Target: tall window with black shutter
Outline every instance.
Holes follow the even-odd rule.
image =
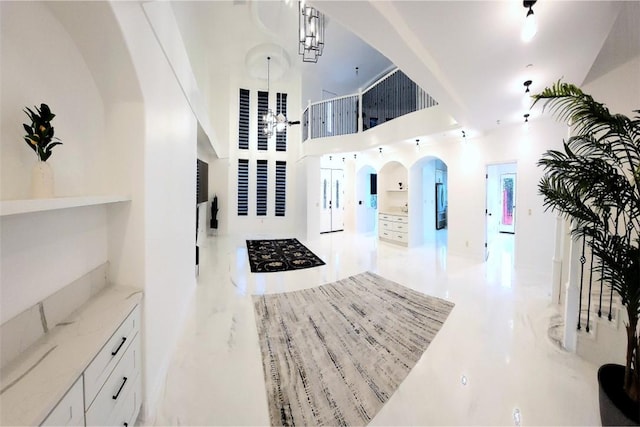
[[[282,114],[287,117],[287,93],[277,93],[276,114]],[[287,142],[288,128],[284,130],[276,133],[276,151],[286,151],[287,147]]]
[[[258,98],[257,121],[258,124],[257,129],[257,148],[262,151],[266,151],[268,147],[268,140],[267,136],[264,132],[262,122],[263,124],[263,116],[267,115],[268,109],[268,92],[258,91]]]
[[[275,198],[275,216],[280,216],[281,217],[285,216],[286,200],[286,161],[276,161]]]
[[[267,189],[268,165],[267,160],[257,160],[256,191],[256,216],[267,216]]]
[[[238,134],[238,149],[249,149],[249,122],[250,100],[250,90],[240,88],[239,91],[239,111]]]
[[[238,159],[238,201],[237,214],[240,216],[248,216],[248,188],[249,166],[249,159]]]

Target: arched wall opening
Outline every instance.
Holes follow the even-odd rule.
[[[447,224],[448,212],[448,167],[440,158],[433,156],[425,156],[414,163],[409,170],[409,209],[410,221],[409,246],[432,245],[437,247],[446,246],[448,239],[448,228]]]
[[[397,161],[390,161],[382,166],[377,178],[378,182],[378,206],[379,212],[392,213],[405,213],[408,205],[408,172],[406,167],[401,163]]]

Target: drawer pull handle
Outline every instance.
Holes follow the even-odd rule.
[[[125,342],[126,341],[126,337],[123,337],[121,342],[119,346],[118,346],[116,350],[111,353],[113,357],[114,356],[119,352],[119,351]]]
[[[127,380],[127,377],[123,377],[123,381],[121,385],[116,394],[111,397],[115,400],[117,399],[125,384]]]

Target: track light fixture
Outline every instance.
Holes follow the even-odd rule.
[[[416,151],[418,151],[419,153],[420,149],[419,139],[416,139]]]
[[[355,161],[356,158],[357,160],[357,153],[354,153],[354,157],[353,155]]]
[[[530,93],[530,85],[532,84],[532,80],[526,80],[523,84],[526,88],[525,93]]]
[[[462,132],[462,136],[464,140],[466,138],[466,134],[464,130],[460,131]]]
[[[532,40],[535,35],[537,31],[537,25],[535,16],[532,8],[535,4],[537,0],[523,0],[523,7],[528,9],[525,19],[524,25],[522,29],[521,36],[522,41],[526,43]]]
[[[525,123],[528,123],[528,119],[530,116],[529,112],[528,114],[527,112],[525,115],[524,113]]]
[[[379,147],[379,156],[381,157],[383,156],[382,151],[382,147]]]

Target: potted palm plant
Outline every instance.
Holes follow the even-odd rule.
[[[596,270],[619,296],[628,316],[627,328],[626,366],[611,364],[601,366],[597,375],[600,388],[600,412],[603,425],[638,425],[640,420],[640,337],[638,322],[640,314],[640,115],[632,118],[619,114],[611,114],[607,107],[574,85],[560,81],[533,97],[535,103],[542,102],[559,120],[566,121],[572,126],[572,136],[564,142],[563,151],[552,150],[545,152],[537,164],[543,167],[544,173],[538,188],[544,199],[545,208],[557,212],[573,223],[572,236],[584,238],[596,259]]]

